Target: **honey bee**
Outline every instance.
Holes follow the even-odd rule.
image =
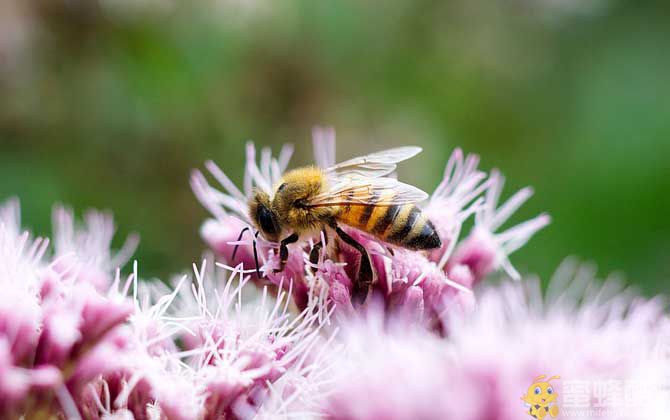
[[[374,276],[369,255],[365,248],[340,227],[341,224],[356,228],[392,245],[413,250],[426,250],[441,247],[441,241],[432,223],[415,204],[427,198],[427,194],[416,187],[400,182],[389,176],[396,168],[397,163],[413,157],[422,150],[417,147],[400,147],[354,158],[325,169],[313,166],[300,168],[288,171],[274,187],[272,196],[262,190],[255,190],[248,204],[250,218],[259,232],[269,241],[279,242],[280,265],[276,272],[283,271],[288,258],[288,244],[298,241],[302,234],[313,234],[322,229],[327,239],[328,230],[334,231],[342,241],[356,249],[361,255],[357,278],[353,282],[352,298],[359,304],[365,301]],[[316,263],[323,244],[319,241],[310,252],[310,262]]]

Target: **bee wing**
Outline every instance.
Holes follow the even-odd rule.
[[[421,147],[410,146],[390,149],[354,158],[340,163],[326,169],[326,173],[330,178],[342,179],[377,178],[387,176],[396,169],[396,163],[406,160],[416,155],[422,151]]]
[[[383,177],[379,178],[373,178],[347,179],[337,183],[330,188],[327,192],[316,195],[307,203],[307,207],[330,206],[345,205],[349,204],[382,206],[399,205],[413,203],[425,200],[428,196],[428,194],[416,187],[397,181],[396,179]]]

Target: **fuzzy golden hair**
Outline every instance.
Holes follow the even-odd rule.
[[[326,176],[321,169],[314,167],[304,167],[287,172],[282,179],[276,189],[272,204],[273,211],[278,215],[280,222],[283,226],[290,226],[295,232],[300,233],[308,231],[318,230],[327,220],[335,215],[333,207],[313,207],[309,208],[305,206],[313,197],[326,191],[328,187]]]

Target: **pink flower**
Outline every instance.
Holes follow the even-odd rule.
[[[479,298],[477,310],[466,315],[453,317],[448,323],[450,346],[460,362],[455,367],[459,376],[476,389],[481,390],[477,405],[491,408],[490,414],[501,420],[519,418],[521,407],[519,398],[540,374],[561,376],[558,382],[559,404],[571,383],[586,383],[595,388],[606,381],[628,387],[643,382],[651,394],[668,394],[663,385],[670,367],[670,358],[657,358],[654,353],[659,338],[668,334],[668,318],[659,299],[646,300],[632,297],[612,280],[598,287],[591,268],[568,260],[560,267],[551,283],[546,298],[541,296],[538,282],[532,280],[519,283],[506,283],[499,287],[486,289]],[[630,402],[634,408],[624,413],[619,402],[610,398],[609,402],[599,401],[604,413],[609,406],[612,418],[649,419],[649,408],[637,401]],[[461,397],[456,392],[453,396],[454,401]],[[589,398],[589,394],[579,396]]]
[[[323,261],[317,265],[317,272],[310,278],[311,288],[307,291],[308,295],[318,295],[324,292],[329,296],[338,311],[350,312],[353,308],[350,298],[351,294],[352,283],[348,273],[346,272],[345,267],[346,263],[337,263],[330,259],[324,257]]]
[[[84,214],[84,226],[77,226],[72,209],[60,205],[54,207],[52,214],[54,235],[55,259],[53,267],[58,273],[65,274],[71,273],[76,277],[80,277],[79,281],[91,284],[102,290],[106,290],[110,285],[113,279],[114,271],[121,268],[127,263],[137,247],[140,238],[136,235],[129,236],[120,250],[114,254],[111,249],[111,243],[116,229],[111,214],[90,210]]]
[[[658,415],[658,406],[632,399],[632,411],[619,412],[617,398],[605,400],[595,391],[605,386],[644,384],[643,395],[655,402],[670,400],[667,387],[670,370],[670,320],[660,299],[640,299],[610,280],[598,287],[593,268],[568,261],[560,267],[544,297],[536,280],[511,281],[492,288],[482,280],[500,268],[516,280],[520,277],[508,257],[550,221],[546,214],[502,231],[501,226],[532,193],[524,188],[499,206],[503,178],[496,170],[489,176],[477,169],[478,157],[456,150],[448,161],[444,178],[425,209],[442,237],[443,247],[429,252],[417,252],[389,245],[367,233],[348,227],[342,228],[368,251],[375,274],[367,304],[353,306],[351,296],[362,260],[359,251],[332,236],[305,237],[290,246],[286,268],[280,273],[277,246],[248,231],[247,199],[255,187],[269,192],[286,168],[291,149],[286,147],[276,159],[264,148],[257,163],[255,148],[249,143],[243,191],[237,189],[214,163],[205,164],[224,190],[211,187],[199,171],[191,179],[194,191],[213,216],[202,225],[201,234],[221,261],[193,267],[193,275],[177,277],[172,283],[140,282],[135,262],[132,274],[123,281],[119,267],[126,263],[135,246],[134,239],[116,253],[109,248],[115,228],[110,215],[88,212],[84,226],[77,228],[71,211],[58,207],[54,214],[54,255],[48,249],[49,242],[21,230],[18,201],[0,206],[0,414],[1,418],[170,419],[271,419],[276,418],[513,420],[529,414],[520,398],[540,375],[554,376],[560,410],[566,408],[573,383],[590,383],[594,390],[585,400],[606,410],[601,418],[646,419]],[[333,129],[314,129],[316,162],[327,167],[335,162],[335,135]],[[474,214],[474,229],[461,241],[462,225]],[[314,260],[310,256],[318,240],[326,244]]]
[[[376,307],[368,311],[363,317],[351,319],[343,325],[342,334],[337,338],[344,344],[335,357],[331,389],[322,402],[322,416],[331,419],[468,419],[485,407],[478,408],[479,389],[460,380],[452,369],[454,359],[443,339],[412,323],[403,318],[386,320],[381,308]],[[451,395],[458,395],[458,400],[451,399]]]
[[[27,232],[21,232],[18,201],[11,201],[0,208],[0,284],[4,290],[0,300],[0,363],[4,378],[0,387],[0,405],[8,415],[24,413],[27,417],[44,410],[58,410],[68,416],[78,415],[73,399],[86,383],[110,368],[110,355],[118,356],[118,347],[112,336],[132,311],[132,306],[117,295],[101,293],[91,279],[96,278],[85,274],[108,270],[107,266],[96,266],[93,262],[105,263],[106,259],[95,259],[73,271],[72,266],[59,271],[58,267],[64,267],[62,258],[49,259],[47,253],[48,241],[39,238],[32,240]],[[109,250],[103,251],[101,246],[90,243],[84,247],[89,255],[109,255]],[[103,358],[94,358],[110,346],[115,349],[107,352]],[[72,254],[76,261],[85,260],[76,254]]]
[[[455,266],[466,266],[471,271],[475,285],[494,270],[501,268],[513,279],[520,279],[520,275],[509,261],[508,256],[521,247],[539,230],[548,225],[550,221],[550,216],[543,214],[500,233],[495,233],[500,227],[532,194],[532,189],[526,188],[519,191],[498,208],[498,203],[504,182],[504,178],[497,171],[493,171],[490,178],[491,184],[487,192],[483,206],[477,210],[476,216],[475,227],[468,237],[456,248],[454,255],[450,257],[447,263],[447,273]]]
[[[289,372],[292,379],[301,377],[295,370],[307,365],[308,352],[319,337],[319,327],[325,316],[314,303],[296,317],[289,313],[287,292],[281,292],[274,302],[266,290],[251,303],[242,297],[242,290],[256,290],[244,286],[250,281],[239,268],[223,279],[226,267],[217,272],[204,263],[201,268],[194,267],[195,278],[190,289],[183,277],[173,291],[155,284],[140,292],[146,296],[136,303],[136,311],[131,318],[124,348],[118,368],[102,377],[103,384],[94,387],[81,402],[82,411],[98,409],[95,415],[110,415],[125,409],[136,416],[145,416],[150,406],[160,415],[176,419],[216,419],[222,416],[249,418],[259,411],[269,396],[271,384],[280,380]],[[286,399],[299,391],[297,378],[294,390],[285,394]],[[184,347],[177,346],[176,342],[184,342]]]
[[[475,420],[515,420],[528,415],[528,409],[520,398],[539,375],[560,375],[555,382],[559,409],[569,409],[571,402],[562,395],[575,396],[570,384],[585,383],[594,390],[577,398],[586,397],[588,406],[600,407],[602,419],[653,419],[654,403],[668,399],[667,379],[670,372],[670,352],[667,347],[670,321],[660,300],[633,298],[611,280],[598,287],[589,267],[568,261],[558,270],[545,299],[539,293],[539,282],[531,280],[504,284],[499,287],[485,287],[474,311],[450,313],[446,323],[450,335],[443,337],[431,333],[404,316],[388,318],[382,307],[371,306],[364,315],[347,319],[338,338],[344,348],[334,348],[333,384],[320,405],[325,417],[336,419],[400,419],[409,418]],[[603,399],[598,387],[607,384],[625,387],[633,392],[642,391],[649,400],[630,398],[630,410],[624,410],[623,400]]]
[[[48,395],[45,391],[51,388],[58,386],[62,380],[60,371],[52,366],[39,367],[31,369],[17,366],[11,351],[10,345],[4,337],[0,337],[0,411],[9,418],[13,415],[18,416],[25,408],[25,402],[31,394],[33,398],[46,400]]]
[[[215,219],[209,219],[204,222],[201,228],[201,236],[212,250],[225,261],[232,266],[236,266],[240,264],[248,269],[255,268],[255,262],[252,243],[244,238],[240,238],[240,234],[248,225],[236,217],[225,215],[221,220]],[[251,232],[247,235],[253,235]]]
[[[426,207],[425,211],[436,228],[442,241],[442,247],[430,252],[430,259],[438,264],[440,268],[444,266],[459,238],[463,222],[466,220],[480,208],[483,200],[480,196],[491,184],[490,180],[486,181],[486,174],[478,170],[479,156],[471,154],[464,157],[462,149],[455,149],[449,159],[445,168],[443,179],[432,194]]]
[[[278,253],[273,250],[269,251],[264,259],[264,263],[261,268],[262,275],[272,284],[281,288],[287,289],[291,288],[291,294],[297,307],[301,310],[305,308],[308,304],[310,289],[309,285],[306,279],[306,274],[305,255],[300,245],[291,245],[289,248],[289,256],[283,271],[279,272],[273,271],[280,266]]]

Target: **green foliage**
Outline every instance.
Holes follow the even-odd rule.
[[[205,215],[188,188],[189,171],[211,157],[239,182],[246,139],[275,147],[289,140],[297,145],[296,165],[311,160],[310,128],[316,124],[336,126],[340,159],[392,145],[419,144],[426,152],[400,169],[402,177],[429,191],[436,185],[449,152],[457,146],[482,155],[484,168],[498,167],[508,176],[508,191],[529,184],[536,188],[536,196],[517,216],[520,221],[545,209],[555,217],[552,225],[512,258],[518,267],[547,277],[564,257],[572,254],[599,262],[602,272],[620,270],[647,292],[669,292],[670,252],[670,55],[665,53],[670,33],[663,3],[609,2],[593,13],[579,8],[592,2],[563,1],[577,6],[560,10],[543,1],[458,1],[316,2],[312,1],[274,2],[259,0],[220,2],[198,1],[167,7],[137,5],[131,10],[107,8],[112,2],[33,2],[25,12],[30,39],[11,66],[0,67],[0,198],[16,195],[22,199],[27,223],[46,230],[52,201],[68,202],[80,212],[87,207],[114,209],[121,234],[136,230],[143,236],[138,257],[145,275],[165,276],[199,258],[203,245],[196,232]]]

